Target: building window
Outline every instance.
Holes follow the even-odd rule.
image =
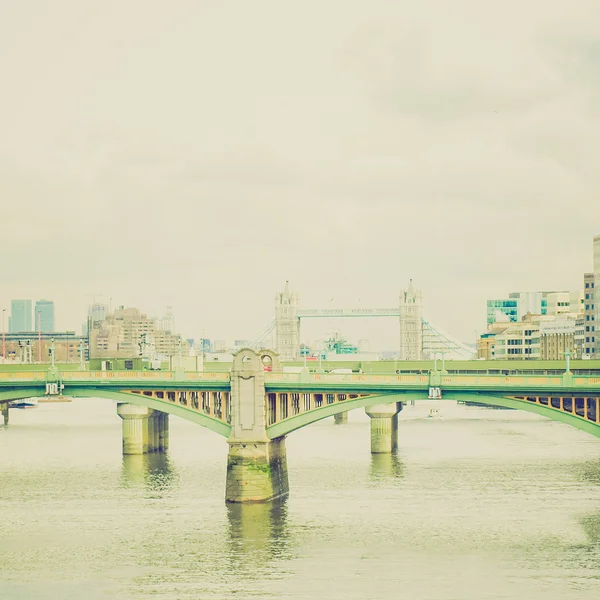
[[[131,360],[125,360],[124,363],[124,369],[127,370],[133,370],[133,361]]]

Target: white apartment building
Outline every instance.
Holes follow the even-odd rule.
[[[577,290],[568,292],[551,292],[546,295],[547,306],[546,310],[546,314],[558,317],[561,316],[582,314],[584,311],[584,290]]]

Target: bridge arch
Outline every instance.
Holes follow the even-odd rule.
[[[69,392],[65,397],[80,398],[102,398],[145,407],[177,416],[202,426],[226,438],[230,435],[231,427],[230,425],[203,413],[191,409],[185,406],[164,401],[139,394],[99,389],[93,389],[69,385]],[[26,388],[0,392],[0,402],[29,398],[38,398],[46,396],[45,388]]]
[[[293,416],[267,427],[267,434],[271,439],[291,433],[299,429],[333,415],[363,407],[396,402],[421,401],[429,399],[426,391],[409,391],[375,395],[356,398],[321,407]],[[552,420],[564,423],[600,438],[600,423],[595,423],[574,415],[548,406],[504,396],[489,394],[450,392],[441,401],[466,401],[527,411],[546,417]]]

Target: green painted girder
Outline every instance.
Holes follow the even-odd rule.
[[[349,399],[310,410],[277,422],[267,428],[267,435],[272,439],[285,435],[330,416],[359,408],[363,408],[380,404],[387,404],[397,402],[420,401],[428,400],[428,390],[420,392],[414,390],[408,391],[380,394],[359,398]],[[528,411],[541,415],[555,421],[565,423],[600,438],[600,424],[576,415],[561,411],[550,406],[546,406],[501,395],[469,391],[470,392],[449,392],[443,397],[442,401],[465,401],[476,402],[489,405]]]
[[[182,405],[159,399],[127,392],[123,392],[106,389],[96,389],[93,390],[93,397],[105,398],[119,402],[128,403],[145,407],[177,416],[202,426],[226,438],[230,436],[231,426],[223,421]],[[90,397],[90,388],[73,386],[68,395],[74,397]]]
[[[442,394],[452,392],[495,393],[511,395],[549,395],[576,394],[584,396],[600,395],[600,386],[562,385],[553,384],[541,385],[528,385],[510,386],[505,384],[489,385],[450,385],[446,384],[434,386],[427,384],[402,385],[358,383],[360,384],[330,383],[321,382],[302,384],[275,384],[271,382],[266,387],[266,392],[301,393],[321,393],[372,394],[417,391],[427,391],[432,387],[438,387],[442,390]]]
[[[118,402],[134,404],[174,415],[200,425],[226,438],[230,436],[231,426],[223,421],[182,405],[164,400],[116,390],[85,387],[71,386],[67,396],[77,398],[95,397],[108,399]],[[0,403],[27,398],[37,398],[46,396],[44,388],[37,387],[23,388],[12,390],[0,390]]]
[[[115,389],[138,390],[179,390],[202,391],[230,391],[230,383],[221,381],[177,380],[155,381],[127,379],[123,380],[115,379],[79,381],[62,380],[65,391],[74,387],[83,388],[90,390]],[[0,390],[9,389],[39,388],[45,390],[46,380],[28,380],[24,381],[14,380],[8,380],[0,381]]]

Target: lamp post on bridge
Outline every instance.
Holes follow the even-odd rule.
[[[445,371],[445,356],[446,352],[445,351],[441,351],[437,352],[437,351],[433,353],[434,359],[434,372],[437,372],[437,366],[438,354],[442,355],[441,356],[442,363],[441,372],[444,373]]]
[[[564,353],[566,360],[566,374],[571,374],[570,367],[570,360],[571,352],[570,350],[566,350]]]

